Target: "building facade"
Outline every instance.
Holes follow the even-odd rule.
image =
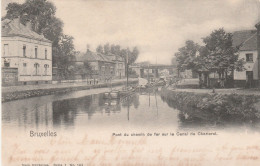
[[[258,83],[258,87],[260,87],[260,22],[258,23],[257,23],[255,27],[257,28],[257,46],[258,58],[257,56],[258,62],[258,79],[259,77]]]
[[[111,61],[115,63],[115,76],[116,78],[120,78],[120,79],[124,77],[125,77],[125,60],[121,57],[117,55],[112,54],[108,54],[106,57]]]
[[[43,36],[38,34],[32,30],[30,24],[25,25],[21,24],[20,19],[9,20],[7,19],[2,21],[2,32],[1,37],[2,53],[2,75],[3,73],[2,82],[2,86],[17,85],[35,84],[46,83],[51,83],[52,79],[52,43]],[[12,71],[16,70],[16,79],[13,79],[14,75],[8,73],[12,70]]]
[[[97,79],[100,81],[107,81],[116,78],[116,62],[115,62],[111,60],[106,56],[102,54],[98,53],[95,53],[88,50],[86,54],[82,57],[83,61],[85,61],[89,62],[92,68],[93,73],[92,74],[92,78]]]
[[[254,87],[258,85],[259,79],[259,57],[257,49],[257,31],[255,30],[245,30],[243,31],[238,31],[233,33],[233,46],[239,48],[239,59],[244,59],[246,63],[244,64],[245,70],[243,71],[234,71],[234,83],[235,87]]]

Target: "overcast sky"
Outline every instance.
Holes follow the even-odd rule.
[[[153,63],[161,63],[170,64],[171,59],[178,48],[183,46],[185,40],[190,39],[202,44],[201,38],[209,35],[212,30],[224,27],[224,29],[230,32],[237,30],[255,29],[254,25],[259,21],[260,16],[260,0],[142,0],[59,0],[50,0],[56,5],[57,9],[56,16],[63,20],[64,24],[64,32],[74,37],[74,42],[77,50],[82,51],[86,50],[87,43],[93,51],[98,44],[104,44],[108,42],[111,44],[119,44],[124,47],[131,47],[138,46],[140,53],[138,61],[149,61]],[[14,2],[23,3],[25,0],[2,0],[2,15],[5,15],[5,8],[8,2]]]

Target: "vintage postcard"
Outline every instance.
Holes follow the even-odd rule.
[[[8,166],[211,166],[227,165],[232,166],[260,166],[260,0],[254,0],[1,0],[1,92],[2,96],[1,107],[1,166]]]

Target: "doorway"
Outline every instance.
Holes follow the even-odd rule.
[[[251,88],[253,85],[253,71],[246,71],[246,86],[247,88]]]

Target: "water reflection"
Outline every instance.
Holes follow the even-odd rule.
[[[36,99],[31,99],[26,102],[22,101],[16,101],[12,103],[11,104],[7,103],[2,104],[2,115],[3,125],[8,124],[11,126],[21,126],[25,129],[30,128],[37,128],[40,126],[44,126],[48,128],[53,126],[53,107],[52,103],[41,103],[39,99],[35,98]]]
[[[209,129],[224,128],[225,130],[230,127],[241,128],[252,128],[255,130],[259,130],[260,123],[235,121],[226,119],[224,121],[217,116],[212,112],[206,111],[206,112],[190,108],[187,105],[177,106],[178,103],[171,101],[164,97],[156,90],[152,90],[148,91],[142,91],[139,93],[135,93],[125,98],[121,98],[120,100],[111,100],[105,99],[103,94],[95,94],[89,95],[84,91],[73,92],[72,94],[58,95],[53,95],[33,98],[9,102],[2,104],[2,124],[4,128],[10,127],[16,129],[30,129],[47,128],[45,129],[55,128],[76,129],[80,127],[95,127],[99,126],[106,127],[112,126],[113,128],[120,126],[128,127],[155,128],[160,129],[169,128],[173,130],[183,129],[181,130],[205,128]],[[180,111],[175,108],[182,108]]]
[[[111,100],[105,99],[103,93],[99,94],[95,94],[76,98],[66,98],[62,100],[50,100],[51,97],[57,99],[57,97],[50,96],[46,97],[39,97],[5,103],[3,103],[2,108],[2,114],[3,126],[8,126],[13,127],[17,126],[24,129],[31,128],[36,128],[36,129],[40,126],[44,126],[45,128],[65,126],[66,127],[72,126],[76,126],[80,116],[87,117],[87,121],[91,121],[94,114],[104,116],[101,118],[107,118],[105,117],[121,113],[123,107],[123,110],[128,110],[127,117],[123,118],[129,120],[129,111],[132,109],[137,110],[140,104],[138,94],[134,94],[125,98],[122,100],[117,99],[115,100]],[[123,121],[122,117],[119,121]],[[102,119],[100,123],[102,123]],[[19,107],[16,106],[19,105]]]

